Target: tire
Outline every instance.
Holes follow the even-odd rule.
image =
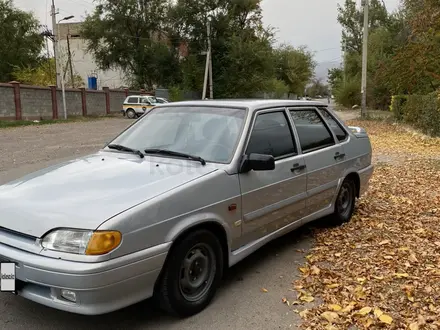
[[[354,212],[356,199],[356,185],[353,179],[349,178],[345,178],[341,186],[336,199],[335,205],[335,209],[331,219],[332,224],[337,225],[341,225],[350,221]]]
[[[126,114],[127,118],[131,119],[135,119],[137,116],[136,112],[132,109],[128,109],[127,111],[126,109]]]
[[[222,247],[219,241],[214,234],[210,231],[203,229],[190,233],[174,246],[170,252],[155,290],[155,297],[162,309],[169,313],[179,317],[187,317],[199,313],[208,306],[215,295],[218,286],[223,275],[223,258]],[[189,274],[196,272],[194,279],[189,278]],[[200,283],[199,289],[194,288]],[[199,265],[201,268],[194,268]],[[195,291],[191,293],[191,288]]]

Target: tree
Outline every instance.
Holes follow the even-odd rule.
[[[331,90],[333,90],[343,82],[343,69],[341,68],[333,68],[328,70],[328,77],[327,79]]]
[[[338,14],[337,19],[342,27],[342,44],[345,45],[346,52],[354,52],[358,54],[362,54],[363,19],[364,15],[363,11],[363,7],[357,7],[355,0],[345,0],[344,6],[337,5]],[[382,1],[378,0],[370,0],[369,7],[369,24],[370,32],[379,27],[386,26],[389,24],[388,18],[388,13]]]
[[[94,56],[101,69],[122,68],[130,78],[132,87],[151,89],[156,85],[169,85],[180,81],[179,53],[172,36],[169,32],[168,15],[168,0],[127,0],[123,1],[107,0],[100,0],[94,12],[86,18],[82,30],[82,34],[88,41],[88,49]]]
[[[328,86],[323,83],[321,79],[315,77],[310,85],[307,89],[307,95],[311,97],[324,96],[329,96],[330,94]]]
[[[15,67],[32,66],[37,65],[39,62],[44,40],[39,31],[40,26],[38,20],[30,13],[25,12],[14,7],[11,0],[0,0],[0,81],[7,82],[14,79],[13,72]]]
[[[15,67],[12,74],[15,80],[16,80],[23,84],[38,86],[42,86],[46,87],[52,85],[56,85],[55,60],[54,58],[47,59],[41,60],[39,65],[35,66]],[[84,80],[78,74],[74,74],[74,86],[77,88],[84,87]],[[64,71],[65,86],[69,88],[73,87],[69,78],[67,75],[67,63],[64,63],[63,69]]]
[[[303,93],[307,84],[311,81],[316,65],[313,59],[313,55],[304,47],[296,48],[287,45],[283,45],[275,50],[275,65],[277,78],[285,83],[289,87],[289,92],[298,95]]]
[[[396,92],[419,93],[427,93],[437,90],[440,86],[440,2],[433,0],[427,0],[422,2],[413,0],[405,0],[405,16],[406,22],[409,28],[409,35],[406,44],[400,48],[394,57],[391,66],[391,70],[399,70],[396,72],[392,71],[393,88]]]
[[[211,18],[211,34],[214,94],[216,98],[233,97],[250,97],[259,92],[267,91],[275,86],[272,79],[275,75],[273,61],[273,44],[274,40],[272,31],[264,28],[262,23],[261,0],[198,0],[190,1],[178,0],[170,12],[170,21],[174,22],[173,29],[178,37],[188,41],[190,56],[182,63],[185,89],[202,90],[203,86],[203,76],[206,57],[201,53],[207,50],[207,26],[208,18]]]

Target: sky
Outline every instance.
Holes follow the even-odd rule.
[[[327,62],[338,64],[341,60],[340,40],[341,36],[341,29],[337,21],[337,4],[345,0],[262,0],[264,25],[276,28],[278,42],[290,44],[294,46],[306,45],[315,55],[315,59],[318,63]],[[83,20],[87,12],[91,12],[94,8],[93,0],[55,0],[55,6],[60,10],[57,19],[71,15],[76,15],[71,21],[76,22]],[[27,11],[33,11],[43,24],[52,27],[50,12],[51,0],[13,0],[16,6]],[[396,9],[399,0],[383,0],[389,10]],[[360,4],[361,0],[356,0]]]

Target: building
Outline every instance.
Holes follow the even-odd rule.
[[[77,23],[65,23],[57,24],[57,34],[61,51],[58,55],[59,63],[63,63],[64,74],[66,82],[70,82],[71,73],[68,59],[69,47],[72,61],[72,70],[74,74],[81,77],[83,87],[88,87],[88,77],[93,76],[97,76],[97,88],[102,90],[102,87],[119,88],[127,87],[127,83],[125,75],[123,71],[114,69],[106,70],[101,70],[96,63],[92,54],[87,52],[87,41],[81,37],[81,22]],[[179,48],[181,58],[187,56],[188,51],[186,46],[183,42]],[[167,42],[166,35],[162,34],[157,38]]]

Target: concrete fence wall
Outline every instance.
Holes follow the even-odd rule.
[[[47,87],[43,87],[22,85],[16,81],[9,83],[0,83],[0,120],[26,120],[59,119],[64,118],[64,111],[62,97],[62,91],[54,86]],[[147,93],[143,90],[137,91],[125,89],[123,90],[114,90],[104,87],[103,90],[69,89],[65,90],[67,116],[106,115],[119,112],[122,108],[123,101],[128,95],[137,94],[154,94],[152,93]]]

